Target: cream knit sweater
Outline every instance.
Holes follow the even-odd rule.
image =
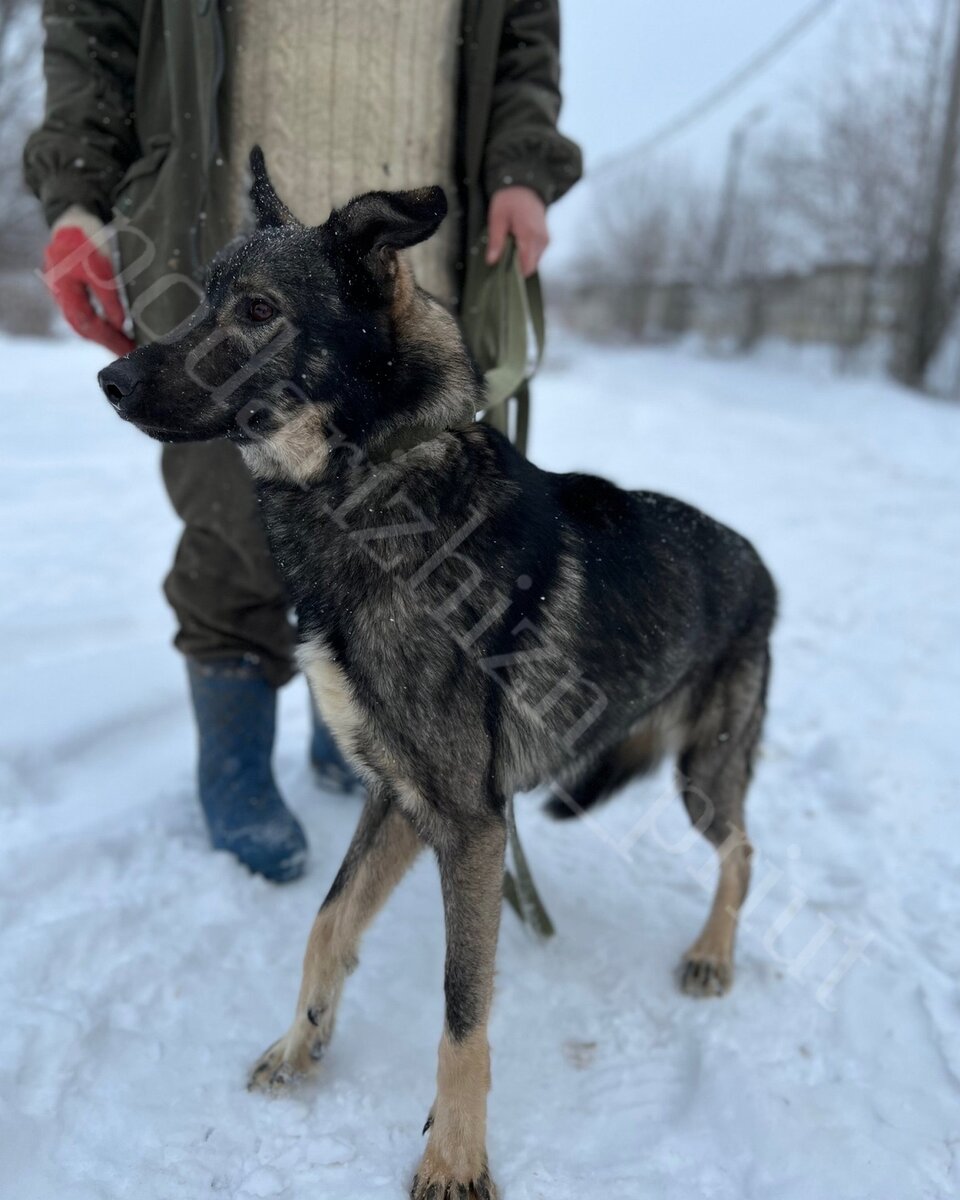
[[[452,215],[430,241],[407,252],[420,284],[450,304],[455,300],[454,263],[457,241],[454,165],[460,0],[233,0],[223,5],[227,68],[224,142],[228,150],[232,230],[248,225],[246,162],[251,144],[260,142],[278,193],[302,221],[320,224],[332,210],[362,191],[442,184],[451,203]]]

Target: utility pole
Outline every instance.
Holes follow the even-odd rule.
[[[955,189],[960,138],[960,5],[958,5],[956,41],[952,60],[951,79],[941,146],[933,188],[930,215],[925,237],[926,247],[924,258],[918,269],[913,312],[908,314],[908,334],[901,374],[903,381],[914,386],[922,385],[930,361],[938,345],[947,315],[944,311],[944,242],[951,202]]]
[[[710,263],[710,280],[716,286],[721,282],[736,214],[736,208],[740,187],[740,179],[748,135],[753,127],[766,115],[766,106],[759,106],[748,113],[737,125],[730,137],[723,191],[711,248]]]

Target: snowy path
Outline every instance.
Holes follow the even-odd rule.
[[[519,811],[528,851],[561,934],[548,948],[530,942],[510,914],[504,920],[494,1018],[490,1153],[503,1200],[823,1200],[930,1200],[960,1195],[960,741],[957,730],[960,509],[960,412],[876,382],[837,382],[812,370],[710,361],[682,351],[604,351],[559,346],[538,390],[533,456],[546,466],[590,468],[692,499],[751,536],[768,559],[784,593],[768,732],[748,811],[759,857],[734,992],[722,1002],[692,1002],[675,992],[670,971],[705,915],[713,871],[705,844],[691,839],[666,774],[637,787],[586,826],[549,824],[530,801]],[[157,478],[155,447],[115,419],[94,391],[97,350],[71,343],[0,343],[2,529],[0,800],[0,1179],[15,1200],[195,1200],[200,1196],[400,1200],[419,1154],[441,1020],[442,926],[434,864],[422,860],[369,934],[322,1077],[294,1099],[273,1102],[243,1091],[246,1066],[288,1023],[306,929],[350,835],[355,805],[318,794],[305,770],[306,702],[300,683],[285,692],[278,774],[312,838],[313,864],[305,880],[279,891],[207,851],[191,792],[192,732],[159,584],[176,531]]]

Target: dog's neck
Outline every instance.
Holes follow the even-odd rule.
[[[425,425],[412,425],[403,428],[370,448],[367,453],[368,460],[373,464],[378,465],[395,461],[400,456],[417,447],[436,440],[444,432],[451,432],[447,430],[438,430]],[[465,423],[461,428],[468,428],[470,423]]]
[[[272,550],[294,604],[298,606],[316,593],[316,564],[323,563],[323,576],[338,579],[339,596],[363,595],[372,584],[383,587],[383,563],[422,549],[422,540],[462,505],[468,505],[477,479],[489,457],[479,425],[469,429],[432,435],[403,450],[396,446],[389,458],[372,459],[351,442],[333,440],[326,448],[323,468],[307,481],[294,480],[287,474],[257,471],[254,481]],[[300,567],[303,562],[314,564],[309,571]]]

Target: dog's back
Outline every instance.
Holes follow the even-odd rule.
[[[550,807],[559,816],[587,808],[671,749],[681,749],[688,709],[735,660],[763,660],[776,606],[774,583],[756,551],[746,539],[688,504],[656,493],[624,491],[602,478],[580,474],[555,474],[535,468],[495,431],[485,426],[457,435],[470,468],[455,471],[471,483],[459,489],[462,509],[482,509],[487,516],[464,547],[483,573],[510,591],[510,605],[475,645],[499,689],[505,718],[498,724],[500,773],[506,793],[549,781],[579,781],[575,796],[563,785]]]

